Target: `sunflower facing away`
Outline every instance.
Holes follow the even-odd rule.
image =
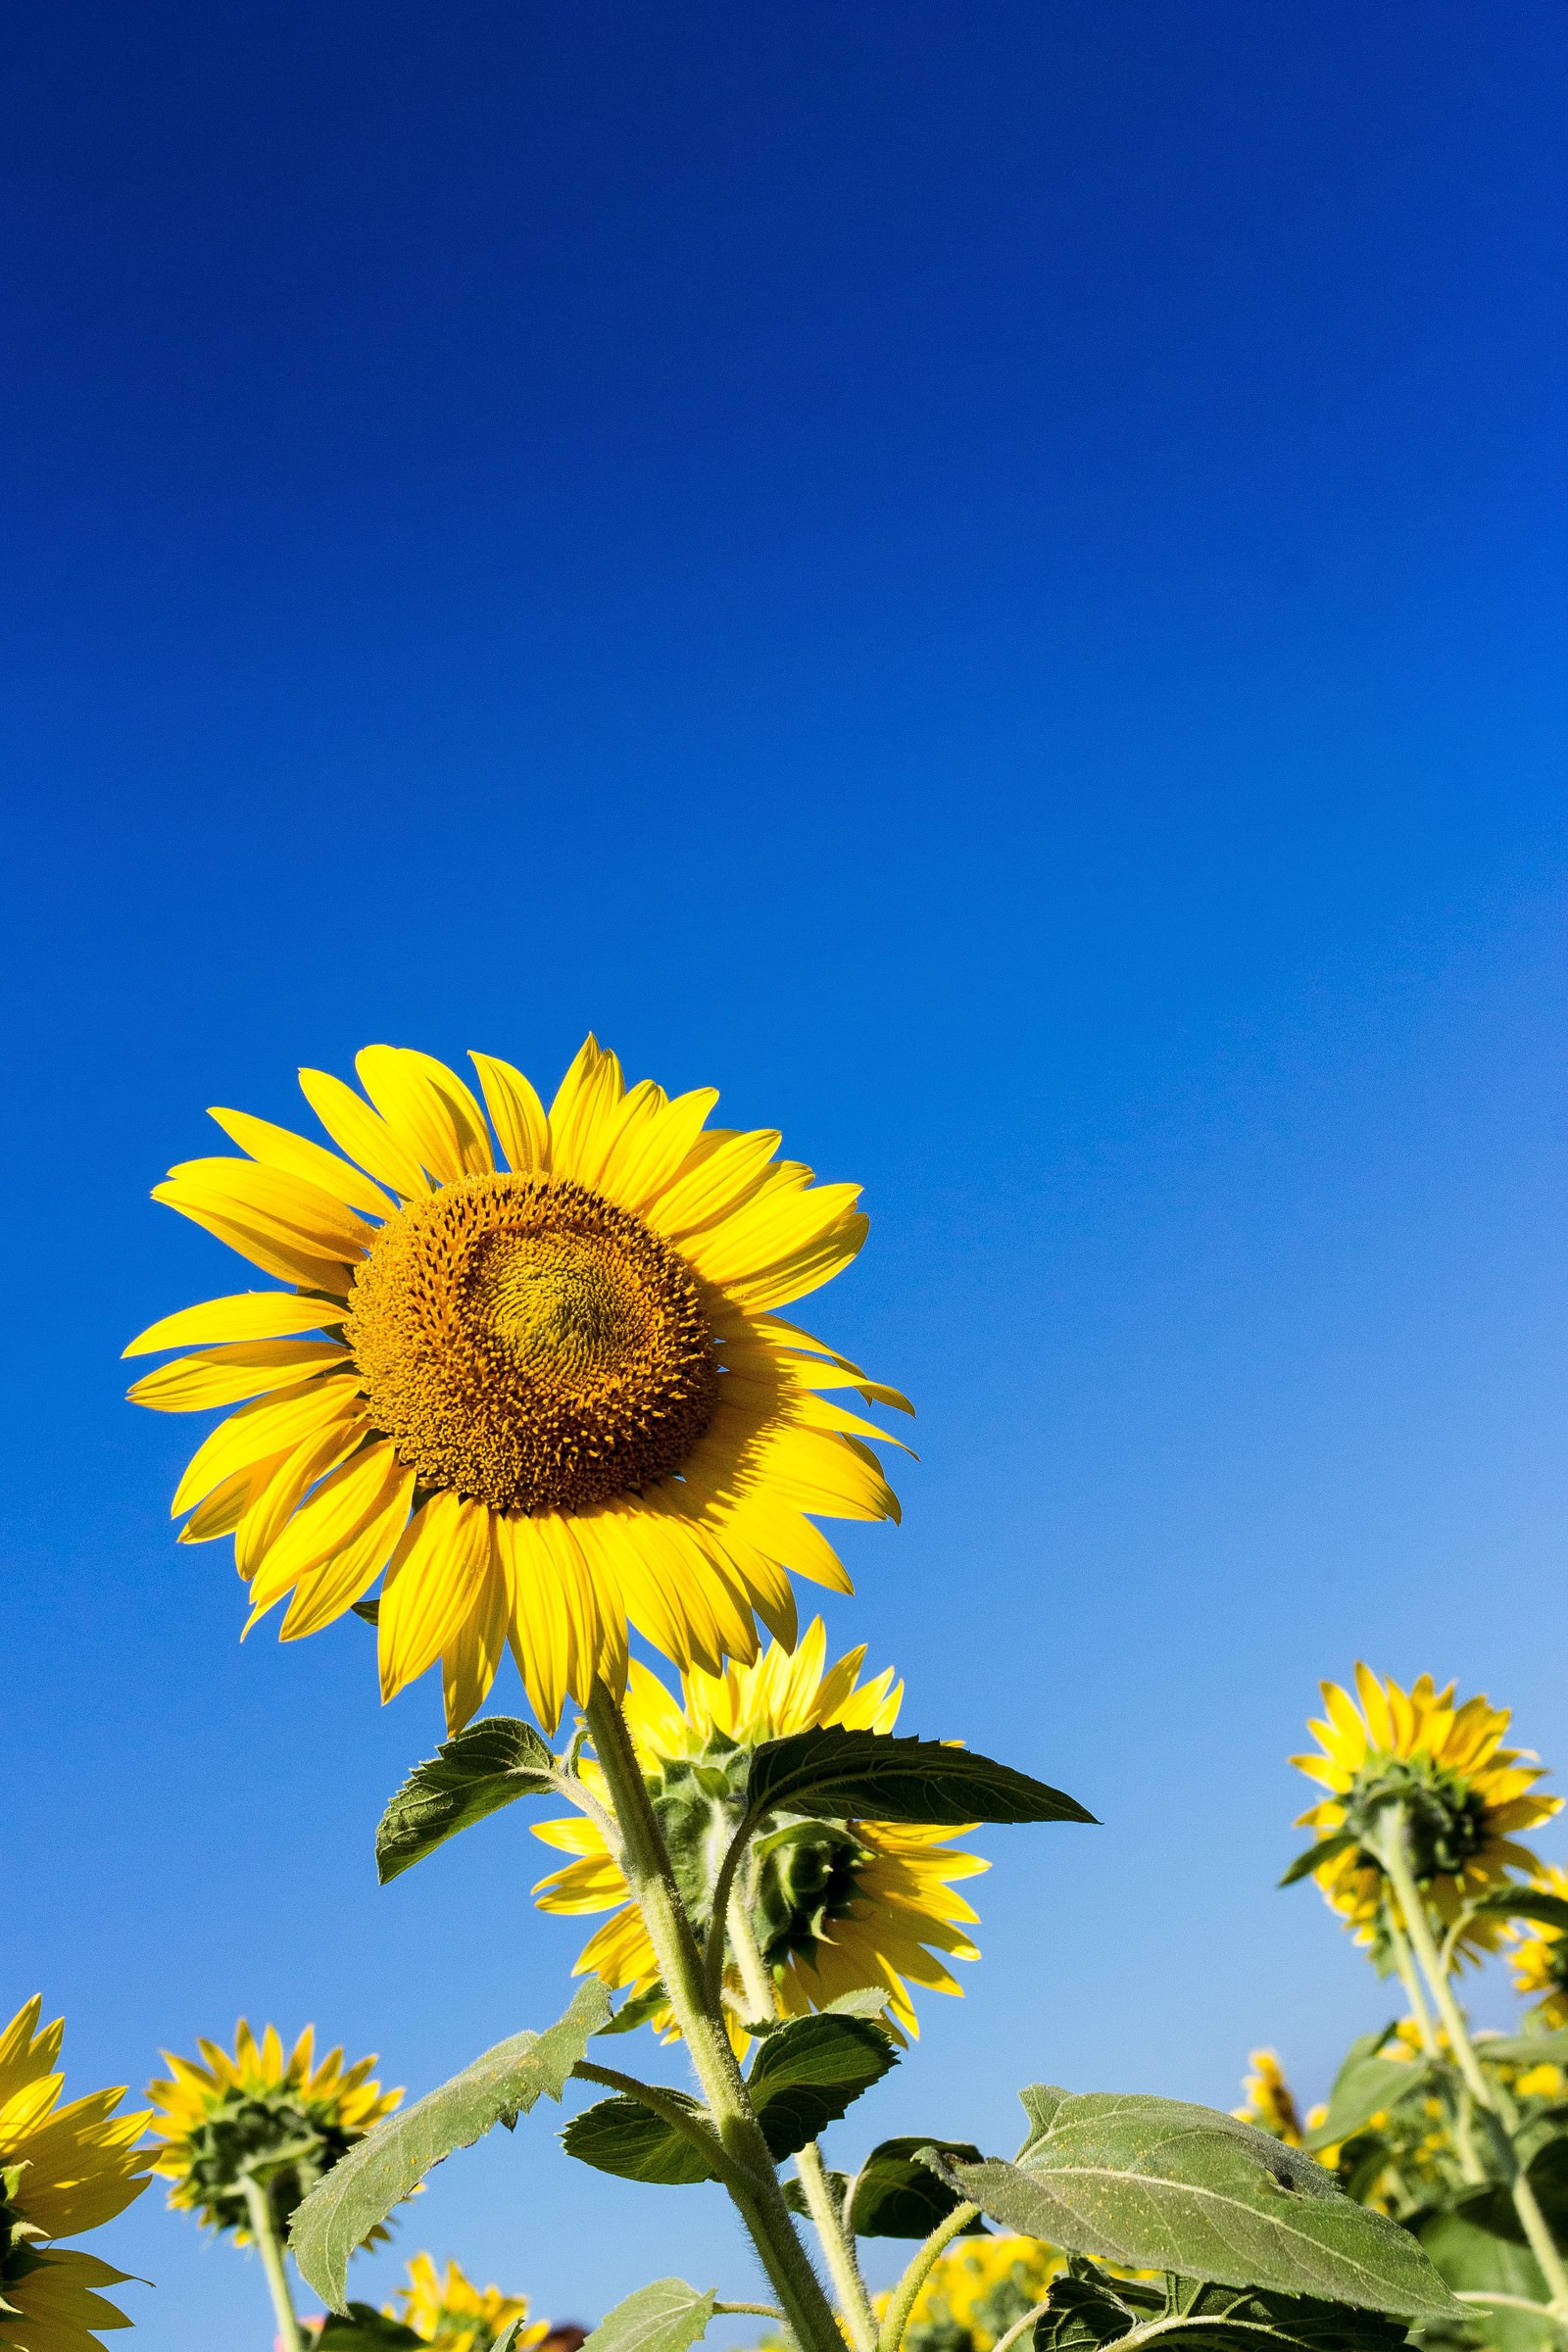
[[[1354,1672],[1360,1706],[1338,1685],[1322,1684],[1326,1719],[1308,1723],[1323,1750],[1291,1760],[1333,1793],[1298,1819],[1323,1839],[1347,1837],[1354,1840],[1328,1856],[1313,1874],[1330,1903],[1353,1929],[1358,1942],[1379,1948],[1383,1932],[1384,1873],[1368,1845],[1381,1811],[1395,1800],[1405,1805],[1415,1878],[1442,1921],[1451,1925],[1467,1900],[1507,1880],[1511,1871],[1537,1872],[1537,1856],[1513,1838],[1554,1816],[1563,1800],[1535,1791],[1544,1771],[1528,1752],[1501,1746],[1511,1716],[1478,1694],[1456,1708],[1452,1683],[1440,1692],[1430,1675],[1421,1677],[1409,1692],[1359,1663]],[[1460,1941],[1474,1951],[1492,1947],[1507,1933],[1502,1919],[1483,1917],[1470,1925]]]
[[[233,2056],[206,2038],[197,2043],[205,2064],[164,2052],[172,2077],[152,2082],[147,2089],[156,2109],[150,2128],[162,2146],[150,2159],[156,2172],[173,2181],[168,2204],[197,2213],[202,2223],[246,2244],[251,2234],[245,2180],[251,2175],[266,2190],[279,2233],[302,2197],[357,2141],[401,2103],[402,2089],[385,2092],[370,2076],[373,2055],[345,2070],[340,2047],[315,2063],[313,2028],[307,2028],[286,2059],[276,2029],[269,2024],[259,2042],[244,2020],[238,2022]],[[377,2230],[366,2243],[383,2241],[387,2233]]]
[[[443,2277],[428,2252],[419,2252],[408,2264],[408,2284],[398,2290],[394,2303],[384,2306],[386,2316],[413,2329],[435,2352],[488,2352],[513,2321],[525,2321],[529,2306],[526,2297],[507,2297],[496,2287],[475,2288],[455,2261],[449,2261]],[[542,2321],[521,2328],[515,2339],[519,2352],[528,2352],[549,2333],[549,2322]]]
[[[1539,2014],[1544,2025],[1556,2030],[1568,2025],[1568,1939],[1559,1928],[1545,1923],[1532,1923],[1507,1957],[1519,1993],[1536,1997]],[[1568,1899],[1568,1871],[1553,1865],[1538,1871],[1536,1884],[1540,1891]]]
[[[953,1845],[954,1828],[798,1819],[783,1811],[759,1842],[760,1865],[738,1898],[746,1902],[758,1945],[786,2014],[802,2014],[853,1989],[886,1986],[891,2016],[907,2034],[917,2032],[909,1986],[962,1992],[941,1956],[979,1957],[965,1931],[977,1916],[951,1888],[990,1865]],[[710,1917],[712,1873],[739,1816],[750,1754],[763,1741],[826,1724],[886,1733],[896,1723],[903,1692],[890,1670],[858,1687],[863,1646],[825,1669],[825,1633],[814,1619],[793,1655],[774,1642],[753,1666],[732,1665],[719,1677],[693,1670],[684,1679],[684,1709],[641,1664],[632,1665],[626,1718],[691,1913],[701,1932]],[[634,1998],[654,1995],[659,1982],[655,1955],[625,1881],[594,1821],[578,1815],[535,1826],[535,1836],[578,1858],[534,1888],[540,1908],[563,1913],[615,1912],[581,1952],[576,1974],[597,1973],[611,1987],[630,1987]],[[751,2012],[732,1974],[728,1985],[744,2015]],[[589,1761],[584,1776],[602,1792],[596,1766]],[[660,2009],[653,2022],[673,2032],[667,2012]]]
[[[1248,2122],[1293,2147],[1300,2147],[1304,2132],[1295,2097],[1275,2050],[1262,2048],[1250,2053],[1250,2072],[1242,2082],[1247,2104],[1232,2111],[1239,2120]]]
[[[281,1638],[303,1638],[359,1604],[385,1569],[377,1615],[383,1698],[443,1660],[449,1725],[459,1729],[484,1698],[509,1641],[539,1719],[553,1729],[565,1692],[585,1701],[597,1674],[616,1689],[624,1678],[628,1620],[681,1669],[757,1656],[756,1613],[786,1643],[796,1628],[790,1570],[842,1592],[850,1580],[811,1517],[897,1518],[898,1505],[866,1442],[886,1434],[828,1393],[913,1409],[775,1313],[843,1270],[866,1235],[855,1186],[813,1184],[809,1168],[775,1158],[779,1134],[707,1128],[716,1094],[625,1085],[617,1060],[589,1038],[546,1111],[523,1074],[488,1055],[472,1055],[490,1119],[457,1074],[420,1053],[373,1045],[356,1058],[365,1094],[308,1068],[301,1088],[337,1152],[228,1108],[211,1114],[246,1154],[182,1162],[154,1194],[292,1288],[212,1300],[157,1322],[124,1352],[199,1348],[135,1383],[131,1398],[164,1411],[238,1407],[200,1446],[173,1497],[188,1543],[233,1534],[255,1620],[289,1595]]]
[[[56,2069],[64,2034],[63,2020],[41,2029],[41,2000],[35,1997],[19,2012],[0,2036],[0,2345],[8,2352],[98,2352],[99,2332],[132,2324],[95,2290],[125,2281],[128,2275],[74,2247],[59,2248],[52,2241],[99,2227],[123,2211],[146,2187],[148,2157],[134,2148],[149,2119],[144,2112],[116,2117],[123,2088],[104,2089],[60,2106],[64,2078]]]

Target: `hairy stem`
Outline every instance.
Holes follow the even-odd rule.
[[[909,2317],[922,2285],[944,2249],[977,2218],[980,2208],[971,2202],[960,2202],[921,2244],[891,2295],[878,2337],[878,2352],[899,2352]]]
[[[1042,2300],[1023,2314],[1018,2320],[1009,2327],[994,2347],[994,2352],[1012,2352],[1013,2347],[1044,2314],[1047,2308],[1047,2302]]]
[[[1480,2064],[1466,2022],[1442,1962],[1410,1858],[1405,1809],[1398,1804],[1388,1807],[1378,1854],[1394,1886],[1411,1946],[1429,1986],[1464,2082],[1475,2104],[1494,2119],[1496,2138],[1510,2176],[1507,2184],[1528,2242],[1545,2279],[1554,2317],[1568,2318],[1568,2273],[1526,2174],[1519,2163],[1494,2088]]]
[[[268,2190],[247,2175],[243,2183],[253,2238],[258,2246],[271,2299],[278,2334],[286,2352],[304,2352],[304,2337],[295,2312],[287,2277],[283,2246]]]
[[[607,2087],[645,2106],[696,2148],[728,2187],[733,2177],[744,2184],[720,2140],[706,2121],[672,2092],[612,2069],[585,2060],[572,2066],[572,2077]]]
[[[603,1683],[596,1683],[585,1711],[601,1768],[611,1792],[621,1837],[622,1866],[642,1917],[716,2133],[732,2169],[724,2183],[741,2214],[803,2352],[844,2352],[835,2317],[786,2207],[775,2168],[746,2090],[716,1997],[710,1989],[691,1924],[679,1895],[670,1857],[646,1788],[619,1703]]]

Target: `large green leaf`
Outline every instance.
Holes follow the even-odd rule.
[[[771,2154],[780,2162],[807,2146],[897,2063],[897,2054],[887,2033],[865,2018],[845,2014],[821,2014],[791,2019],[760,2045],[747,2080],[751,2098]]]
[[[406,2348],[420,2346],[425,2340],[413,2329],[367,2304],[352,2301],[342,2316],[328,2316],[324,2328],[311,2338],[311,2352],[406,2352]]]
[[[745,1802],[751,1819],[780,1809],[816,1818],[846,1818],[916,1824],[1013,1823],[1059,1821],[1094,1822],[1095,1817],[1070,1796],[970,1750],[921,1739],[826,1726],[761,1744],[751,1759]]]
[[[1017,2165],[992,2159],[977,2165],[937,2158],[936,2168],[948,2183],[997,2221],[1074,2252],[1233,2285],[1306,2295],[1412,2318],[1455,2318],[1453,2300],[1412,2238],[1394,2222],[1344,2197],[1313,2159],[1218,2111],[1163,2099],[1117,2094],[1059,2095],[1050,2122]]]
[[[1568,2067],[1568,2028],[1552,2032],[1513,2036],[1478,2036],[1475,2045],[1478,2055],[1485,2060],[1530,2065],[1547,2063]]]
[[[1167,2275],[1162,2282],[1113,2279],[1091,2263],[1079,2260],[1049,2288],[1046,2311],[1034,2329],[1035,2352],[1102,2352],[1137,2328],[1141,2345],[1161,2343],[1171,2352],[1398,2352],[1407,2335],[1403,2322],[1342,2304],[1222,2285]]]
[[[693,2184],[719,2178],[700,2147],[663,2118],[630,2096],[617,2096],[598,2102],[570,2119],[561,2133],[566,2152],[594,2168],[617,2177],[665,2185]],[[703,2121],[707,2111],[687,2094],[671,2091],[664,2094],[690,2112],[693,2122]]]
[[[516,1719],[498,1716],[477,1721],[442,1743],[435,1758],[416,1766],[388,1804],[376,1833],[376,1861],[381,1884],[386,1884],[462,1830],[521,1797],[553,1793],[555,1766],[549,1747],[529,1726]]]
[[[1541,1889],[1523,1886],[1504,1885],[1490,1890],[1473,1901],[1470,1907],[1476,1914],[1489,1914],[1525,1919],[1568,1931],[1568,1900]]]
[[[1431,2061],[1402,2062],[1370,2055],[1343,2069],[1334,2085],[1324,2122],[1306,2134],[1304,2143],[1309,2150],[1340,2144],[1369,2124],[1375,2115],[1391,2110],[1429,2085],[1437,2069]]]
[[[978,2162],[981,2152],[973,2143],[935,2139],[928,2135],[893,2137],[873,2147],[855,2178],[848,2218],[851,2230],[855,2235],[923,2240],[959,2201],[955,2191],[920,2159],[921,2152],[932,2149],[956,2161]],[[963,2233],[984,2233],[985,2225],[976,2219]]]
[[[369,2233],[437,2163],[459,2147],[471,2144],[501,2121],[510,2127],[545,2093],[559,2101],[569,2074],[585,2053],[587,2041],[611,2014],[605,1986],[596,1978],[580,1989],[563,2018],[541,2034],[525,2031],[495,2046],[457,2077],[379,2126],[358,2144],[311,2191],[294,2213],[289,2239],[301,2272],[331,2309],[342,2310],[349,2258]]]
[[[1477,2223],[1470,2210],[1478,2200],[1466,2199],[1456,2209],[1430,2216],[1417,2225],[1420,2241],[1445,2280],[1457,2292],[1498,2292],[1544,2304],[1549,2294],[1543,2276],[1527,2245],[1513,2243]],[[1487,2342],[1500,2352],[1555,2352],[1561,2341],[1549,2321],[1537,2321],[1503,2306],[1492,2311],[1472,2306],[1471,2317],[1483,2324]]]
[[[715,2289],[701,2294],[684,2281],[674,2278],[659,2280],[637,2291],[613,2308],[587,2338],[581,2352],[685,2352],[703,2336],[712,2316],[716,2297]]]

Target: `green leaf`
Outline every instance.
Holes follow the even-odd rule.
[[[384,1886],[454,1835],[520,1797],[556,1792],[555,1764],[548,1746],[531,1728],[519,1720],[499,1716],[476,1721],[441,1744],[436,1757],[416,1767],[389,1803],[376,1833],[376,1857],[379,1880]]]
[[[753,1819],[779,1808],[817,1818],[846,1818],[925,1825],[1067,1821],[1094,1823],[1095,1817],[1070,1796],[970,1750],[925,1740],[826,1726],[762,1744],[752,1757],[746,1788],[747,1814]]]
[[[1503,1886],[1494,1889],[1473,1901],[1469,1907],[1476,1915],[1487,1914],[1526,1919],[1568,1932],[1568,1899],[1532,1887]]]
[[[479,2138],[500,2121],[511,2127],[544,2092],[559,2101],[573,2067],[583,2058],[588,2038],[610,2015],[606,1987],[596,1978],[578,1991],[564,2016],[543,2034],[523,2032],[495,2046],[458,2076],[402,2112],[388,2118],[360,2142],[312,2189],[293,2215],[289,2240],[301,2273],[332,2310],[342,2310],[349,2257],[442,2158]]]
[[[703,2336],[711,2318],[716,2298],[715,2289],[701,2294],[679,2278],[664,2278],[640,2289],[612,2309],[587,2338],[581,2352],[685,2352]]]
[[[719,2178],[698,2146],[662,2117],[630,2096],[616,2096],[597,2103],[570,2119],[562,2132],[563,2144],[570,2155],[596,2169],[621,2178],[665,2185],[691,2184]],[[685,2094],[669,2090],[665,2095],[689,2111],[695,2123],[706,2121],[706,2108]]]
[[[1215,2284],[1168,2275],[1161,2284],[1114,2279],[1080,2260],[1050,2285],[1046,2311],[1034,2329],[1037,2352],[1102,2352],[1137,2328],[1141,2344],[1162,2343],[1171,2352],[1398,2352],[1408,2332],[1401,2322],[1343,2304]]]
[[[1480,2036],[1475,2043],[1477,2054],[1485,2060],[1530,2065],[1544,2063],[1568,2066],[1568,2028],[1551,2032],[1514,2036]]]
[[[792,2019],[761,2042],[747,2079],[751,2098],[771,2155],[780,2162],[811,2142],[898,2061],[888,2034],[866,2019],[853,2015],[824,2013]]]
[[[613,2035],[631,2032],[650,2020],[666,2004],[668,1996],[662,1984],[659,1983],[646,1993],[629,1998],[615,2011],[608,2024],[598,2030],[600,2035]]]
[[[1417,2060],[1406,2063],[1370,2055],[1343,2069],[1334,2086],[1324,2122],[1304,2135],[1304,2145],[1310,2150],[1341,2144],[1368,2125],[1375,2115],[1393,2109],[1430,2084],[1436,2070],[1431,2061]]]
[[[1454,2209],[1426,2218],[1417,2227],[1422,2245],[1444,2278],[1453,2289],[1468,2292],[1500,2292],[1544,2303],[1549,2298],[1544,2278],[1527,2246],[1510,2242],[1476,2223],[1469,2209],[1475,2200],[1466,2199]],[[1548,2321],[1536,2322],[1528,2316],[1501,2308],[1492,2311],[1471,2306],[1471,2320],[1483,2328],[1486,2341],[1498,2352],[1555,2352],[1561,2340]]]
[[[1308,2295],[1413,2318],[1456,2318],[1453,2300],[1409,2234],[1385,2217],[1348,2200],[1313,2159],[1218,2111],[1176,2101],[1127,2094],[1062,2094],[1047,2129],[1028,2146],[1023,2163],[935,2161],[941,2178],[1002,2224],[1077,2252],[1135,2266],[1167,2269],[1219,2283]]]
[[[855,2016],[876,2021],[881,2019],[893,1997],[887,1987],[873,1986],[848,1991],[825,2002],[818,2014]],[[782,2031],[794,2021],[778,2017],[756,2021],[745,2018],[736,2004],[731,2004],[743,2031],[755,2039],[761,2040]]]
[[[1029,2130],[1019,2156],[1020,2161],[1037,2139],[1049,2131],[1057,2111],[1064,2101],[1073,2095],[1056,2086],[1045,2084],[1029,2084],[1018,2093],[1028,2119]]]
[[[1313,1874],[1321,1867],[1360,1842],[1353,1833],[1340,1833],[1322,1840],[1296,1857],[1278,1883],[1280,1888],[1287,1887]]]
[[[952,2211],[959,2198],[918,2156],[931,2148],[956,2161],[979,2162],[981,2152],[974,2144],[915,2135],[886,2139],[871,2150],[855,2179],[848,2219],[855,2235],[923,2240]],[[977,2219],[961,2234],[985,2233],[985,2225]]]
[[[309,2339],[313,2352],[404,2352],[407,2347],[418,2347],[424,2340],[414,2330],[365,2303],[351,2301],[344,2316],[329,2316],[323,2328]]]

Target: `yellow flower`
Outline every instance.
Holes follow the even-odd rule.
[[[1414,1875],[1439,1918],[1451,1925],[1467,1900],[1507,1880],[1510,1870],[1536,1871],[1538,1858],[1513,1836],[1544,1822],[1560,1809],[1562,1799],[1534,1791],[1544,1771],[1529,1752],[1501,1746],[1511,1716],[1479,1694],[1456,1707],[1452,1683],[1440,1692],[1430,1675],[1421,1677],[1409,1692],[1359,1664],[1354,1672],[1360,1706],[1338,1685],[1322,1684],[1326,1719],[1308,1724],[1324,1750],[1291,1760],[1333,1793],[1298,1819],[1324,1839],[1346,1836],[1354,1841],[1330,1855],[1313,1874],[1331,1905],[1343,1915],[1361,1943],[1378,1947],[1384,1931],[1384,1873],[1369,1845],[1382,1810],[1397,1800],[1405,1807]],[[1460,1942],[1472,1951],[1493,1947],[1506,1932],[1501,1917],[1472,1922]]]
[[[1250,2064],[1253,2071],[1242,2082],[1247,2104],[1233,2111],[1237,2118],[1263,2130],[1290,2146],[1299,2147],[1303,2136],[1298,2110],[1276,2052],[1265,2048],[1250,2052]]]
[[[803,1163],[774,1160],[780,1136],[706,1128],[717,1095],[625,1086],[617,1059],[588,1039],[546,1113],[526,1077],[501,1060],[472,1055],[504,1166],[476,1098],[456,1074],[423,1054],[374,1045],[356,1058],[367,1100],[325,1072],[301,1072],[305,1096],[345,1157],[247,1113],[211,1114],[248,1155],[179,1164],[154,1194],[294,1289],[212,1300],[152,1325],[124,1352],[202,1346],[134,1384],[132,1399],[165,1411],[239,1406],[199,1447],[173,1497],[190,1543],[233,1533],[256,1619],[291,1594],[280,1636],[301,1639],[360,1604],[383,1570],[378,1644],[384,1699],[443,1660],[449,1724],[458,1729],[483,1700],[509,1640],[539,1719],[553,1729],[566,1692],[585,1701],[597,1675],[617,1690],[624,1680],[628,1620],[681,1668],[757,1656],[756,1615],[786,1643],[796,1633],[790,1571],[844,1592],[850,1580],[809,1515],[876,1521],[899,1510],[866,1441],[886,1434],[828,1393],[913,1409],[774,1311],[821,1286],[855,1257],[867,1228],[852,1185],[815,1186]]]
[[[0,2345],[7,2352],[98,2352],[99,2331],[130,2326],[122,2314],[94,2290],[125,2280],[128,2275],[76,2248],[57,2248],[52,2241],[97,2228],[122,2212],[147,2186],[147,2157],[134,2146],[149,2120],[145,2113],[115,2116],[124,2088],[102,2089],[60,2107],[64,2079],[56,2069],[64,2033],[63,2020],[40,2030],[41,2000],[35,1996],[0,2034]]]
[[[205,2064],[164,2052],[172,2076],[148,2085],[157,2111],[150,2128],[162,2146],[152,2158],[153,2170],[174,2181],[169,2205],[197,2212],[203,2223],[248,2243],[251,2233],[245,2180],[253,2174],[268,2195],[279,2232],[309,2188],[401,2101],[402,2089],[385,2092],[370,2076],[373,2055],[345,2070],[341,2047],[315,2063],[314,2029],[308,2026],[286,2060],[276,2029],[269,2024],[259,2043],[244,2019],[237,2026],[234,2054],[204,2038],[197,2043]],[[366,2243],[386,2237],[377,2230]]]
[[[1009,2234],[964,2237],[940,2255],[924,2281],[912,2307],[906,2342],[911,2352],[989,2352],[1006,2329],[1044,2297],[1052,2279],[1065,2268],[1064,2258],[1054,2247],[1030,2237]],[[889,2299],[886,2293],[875,2298],[879,2318]]]
[[[439,2352],[487,2352],[513,2321],[527,2318],[527,2298],[504,2296],[497,2287],[475,2288],[455,2261],[449,2261],[444,2278],[438,2274],[431,2255],[420,2251],[408,2263],[408,2284],[398,2290],[395,2302],[384,2307],[387,2317],[398,2319]],[[549,2322],[538,2322],[518,2332],[518,2347],[533,2347],[549,2333]]]
[[[759,1946],[786,2014],[804,2014],[850,1990],[880,1985],[890,1990],[890,2015],[909,2034],[917,2031],[908,1985],[958,1993],[962,1989],[939,1956],[979,1957],[963,1929],[977,1914],[951,1890],[955,1882],[987,1869],[987,1863],[951,1845],[955,1829],[856,1822],[806,1822],[779,1814],[751,1886],[743,1893]],[[632,1665],[626,1718],[693,1915],[702,1928],[710,1917],[712,1874],[736,1819],[749,1754],[763,1741],[820,1725],[888,1732],[896,1721],[903,1693],[890,1669],[858,1686],[863,1646],[825,1669],[825,1632],[818,1618],[792,1654],[773,1642],[754,1666],[731,1665],[721,1677],[693,1671],[684,1678],[684,1709],[641,1664]],[[578,1858],[534,1888],[541,1909],[589,1914],[619,1907],[584,1948],[576,1968],[642,1996],[658,1987],[658,1968],[640,1914],[596,1824],[579,1815],[534,1826],[537,1837]],[[732,1974],[731,1996],[746,2015],[752,2010]],[[596,1765],[588,1762],[584,1777],[602,1790]],[[672,2032],[667,2012],[653,2021]]]
[[[1541,2019],[1551,2028],[1568,2026],[1568,1942],[1560,1929],[1545,1923],[1532,1923],[1507,1957],[1519,1993],[1537,1996]],[[1557,1866],[1547,1866],[1537,1873],[1536,1883],[1542,1891],[1568,1898],[1568,1872]]]

